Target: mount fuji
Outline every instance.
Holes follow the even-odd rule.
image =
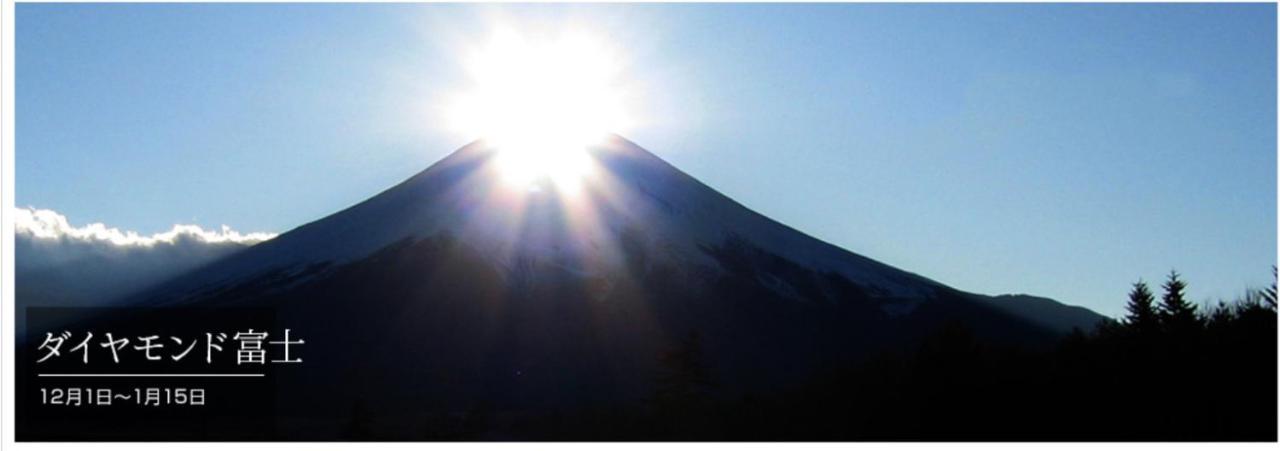
[[[380,437],[407,438],[433,413],[467,411],[479,405],[496,412],[547,412],[592,405],[642,405],[652,397],[664,368],[661,356],[694,338],[718,397],[782,390],[831,366],[910,346],[945,325],[960,324],[981,338],[1025,346],[1047,345],[1073,328],[1090,329],[1104,317],[1085,309],[1031,296],[986,296],[965,292],[831,245],[750,210],[621,137],[615,136],[587,150],[594,169],[576,192],[566,194],[551,184],[517,189],[503,183],[493,162],[499,151],[478,140],[404,181],[358,204],[228,256],[132,297],[132,304],[154,306],[250,306],[271,308],[279,322],[307,337],[305,371],[279,375],[280,410],[288,436],[318,439],[340,436],[357,415]]]

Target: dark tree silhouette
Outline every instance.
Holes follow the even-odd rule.
[[[1158,327],[1160,319],[1154,303],[1154,297],[1144,281],[1140,280],[1133,285],[1133,289],[1129,294],[1129,300],[1126,308],[1129,313],[1125,318],[1126,324],[1140,332],[1151,332]]]
[[[1275,309],[1277,306],[1277,279],[1280,275],[1277,272],[1277,267],[1273,265],[1273,282],[1269,288],[1262,290],[1261,295],[1262,299],[1271,309]]]
[[[1196,314],[1196,306],[1185,299],[1186,284],[1175,270],[1170,272],[1167,280],[1162,286],[1165,291],[1160,306],[1160,315],[1163,323],[1171,332],[1185,333],[1199,326],[1199,319]]]

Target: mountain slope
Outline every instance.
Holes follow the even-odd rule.
[[[478,142],[465,147],[433,166],[373,198],[325,218],[303,226],[204,272],[187,282],[196,285],[228,282],[269,269],[293,268],[320,263],[341,263],[357,260],[399,240],[451,233],[463,240],[487,247],[484,251],[498,258],[528,251],[585,271],[589,262],[616,269],[619,253],[594,250],[616,244],[616,232],[632,227],[654,231],[668,246],[659,252],[674,259],[709,263],[699,246],[715,244],[734,236],[807,267],[836,273],[867,286],[883,296],[917,299],[929,296],[938,284],[829,245],[753,212],[709,188],[633,144],[617,137],[593,152],[601,174],[589,183],[591,192],[572,206],[550,192],[526,192],[501,185],[497,169],[487,164],[494,152]]]
[[[983,301],[1001,310],[1018,317],[1023,318],[1049,329],[1062,333],[1068,333],[1075,329],[1079,329],[1083,332],[1091,331],[1107,318],[1083,307],[1062,304],[1051,299],[1021,294],[1016,295],[1002,295],[991,297],[984,297]]]
[[[358,412],[373,419],[378,438],[415,438],[425,417],[482,406],[502,412],[545,412],[596,405],[642,404],[661,391],[665,375],[682,370],[661,357],[677,351],[701,356],[715,383],[715,397],[779,391],[825,368],[911,345],[949,323],[960,323],[982,338],[1029,345],[1053,341],[1058,332],[993,305],[989,298],[963,292],[827,244],[749,210],[620,137],[590,150],[595,171],[578,194],[558,193],[549,186],[533,191],[505,186],[492,161],[496,152],[479,142],[468,145],[424,171],[366,201],[170,281],[134,301],[153,305],[258,306],[273,308],[280,322],[308,336],[305,371],[278,376],[286,435],[297,438],[330,438]],[[693,335],[698,349],[687,349]]]

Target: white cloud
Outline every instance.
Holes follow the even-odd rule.
[[[242,234],[225,225],[219,230],[205,230],[197,225],[189,225],[175,224],[171,230],[148,236],[143,236],[133,231],[121,231],[116,228],[110,228],[101,223],[93,223],[80,227],[71,226],[64,216],[52,210],[28,208],[18,208],[15,217],[15,229],[18,234],[25,234],[35,239],[61,239],[95,241],[104,241],[119,246],[153,246],[157,244],[173,244],[181,240],[191,239],[211,243],[219,243],[230,242],[250,245],[273,238],[277,234],[261,232]]]
[[[220,230],[207,230],[195,225],[175,225],[168,231],[147,236],[95,223],[77,227],[70,224],[64,216],[55,211],[31,208],[15,209],[15,272],[19,306],[30,305],[100,305],[148,287],[254,244],[273,238],[274,233],[240,233],[224,225]]]

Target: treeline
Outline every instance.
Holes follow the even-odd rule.
[[[1125,318],[1103,324],[1093,331],[1077,331],[1049,349],[1028,349],[982,342],[961,324],[951,324],[929,338],[912,352],[886,354],[866,362],[830,370],[802,386],[783,393],[731,397],[718,392],[717,377],[705,368],[696,334],[661,358],[668,371],[659,378],[652,402],[643,409],[601,409],[569,415],[558,415],[529,422],[519,436],[553,439],[648,440],[909,440],[1250,441],[1277,440],[1277,349],[1276,286],[1251,292],[1234,301],[1201,308],[1185,299],[1186,284],[1175,271],[1163,284],[1159,301],[1144,281],[1133,284]]]

